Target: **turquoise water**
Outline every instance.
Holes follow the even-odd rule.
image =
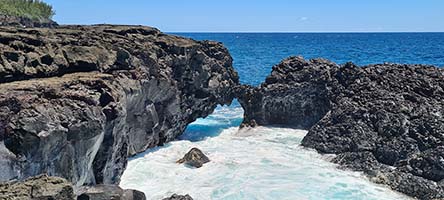
[[[329,162],[330,156],[323,156],[310,149],[303,148],[300,144],[307,131],[283,128],[269,127],[261,127],[239,131],[237,127],[242,117],[242,109],[230,107],[219,107],[214,114],[205,119],[200,119],[191,125],[180,140],[169,143],[163,147],[154,148],[134,158],[130,161],[121,181],[121,187],[136,189],[144,192],[149,199],[161,199],[175,193],[182,194],[190,194],[195,200],[206,200],[210,199],[223,200],[265,199],[290,200],[315,200],[326,199],[331,200],[354,199],[359,200],[363,199],[376,200],[380,199],[395,200],[409,199],[380,185],[374,184],[367,180],[361,173],[339,170],[335,164]],[[193,147],[199,148],[212,160],[199,169],[195,169],[174,163]]]
[[[152,149],[132,159],[122,178],[121,187],[143,190],[149,199],[160,199],[174,193],[189,194],[198,200],[215,199],[286,199],[290,200],[309,199],[318,200],[329,199],[408,199],[408,197],[392,191],[385,187],[369,182],[361,173],[339,170],[336,165],[329,162],[330,156],[321,155],[312,150],[301,147],[300,143],[306,131],[272,127],[262,127],[240,131],[236,129],[242,120],[242,110],[236,101],[230,107],[218,107],[215,113],[205,119],[199,119],[188,127],[186,131],[178,140],[161,147]],[[200,40],[206,39],[221,41],[228,47],[234,59],[234,66],[239,73],[242,83],[259,85],[271,71],[271,66],[290,55],[301,55],[307,58],[323,57],[339,63],[351,61],[361,65],[386,62],[431,64],[438,66],[444,66],[444,33],[341,34],[337,33],[321,34],[289,34],[211,33],[175,33],[180,35]],[[193,147],[201,148],[209,157],[211,162],[198,169],[193,169],[174,163]]]

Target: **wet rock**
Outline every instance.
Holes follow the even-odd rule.
[[[273,68],[272,73],[260,87],[242,86],[238,88],[239,100],[245,110],[245,120],[250,121],[254,119],[261,125],[277,124],[307,129],[309,132],[302,142],[303,146],[313,148],[322,153],[339,154],[333,161],[347,168],[366,172],[369,176],[379,174],[372,180],[389,185],[393,189],[421,199],[444,198],[443,188],[441,183],[444,179],[443,155],[444,133],[444,70],[433,66],[393,64],[388,63],[359,67],[350,62],[342,66],[320,59],[306,61],[299,57],[291,57]]]
[[[209,158],[200,150],[196,148],[192,148],[183,158],[177,161],[177,163],[181,164],[184,163],[184,164],[198,168],[202,167],[203,165],[204,164],[210,162]]]
[[[41,200],[64,199],[69,200],[75,198],[72,185],[66,180],[62,178],[54,177],[50,177],[46,175],[42,175],[33,177],[21,182],[14,181],[5,183],[0,183],[0,199],[11,200],[16,200],[37,199]]]
[[[444,180],[444,146],[440,146],[433,149],[429,149],[425,151],[409,156],[409,158],[397,162],[395,165],[397,167],[402,171],[410,173],[419,176],[424,177],[424,178],[438,182]]]
[[[382,166],[381,165],[374,156],[371,152],[345,152],[347,153],[342,153],[336,156],[332,161],[333,162],[341,165],[342,168],[346,169],[350,169],[358,171],[369,171],[377,169]]]
[[[186,194],[188,195],[180,195],[174,194],[170,197],[162,199],[165,200],[193,200],[193,199],[190,195]]]
[[[252,120],[248,122],[244,121],[245,122],[241,123],[240,128],[244,128],[248,127],[253,128],[258,126],[258,125],[254,119],[252,119]]]
[[[442,195],[444,191],[443,186],[435,182],[424,178],[407,173],[402,172],[391,167],[384,166],[374,171],[366,171],[366,173],[370,179],[376,183],[388,185],[391,188],[397,191],[401,192],[418,199],[442,199]]]
[[[124,26],[99,25],[95,26],[60,26],[53,28],[32,28],[0,27],[0,157],[4,159],[0,163],[5,172],[0,173],[0,181],[15,179],[22,179],[44,173],[65,178],[76,186],[88,184],[116,184],[125,169],[128,157],[170,141],[182,134],[188,124],[213,112],[217,105],[230,104],[233,98],[233,89],[238,83],[238,77],[232,66],[232,59],[227,50],[221,43],[206,41],[198,41],[165,34],[154,28],[141,26]]]
[[[85,186],[80,188],[77,192],[79,195],[77,196],[77,200],[109,200],[113,199],[120,200],[146,200],[146,197],[144,193],[136,190],[124,190],[118,186],[116,185],[96,185],[94,186]]]

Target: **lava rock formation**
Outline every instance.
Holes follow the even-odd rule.
[[[421,199],[429,199],[444,198],[444,69],[425,65],[381,64],[359,67],[351,63],[340,66],[322,59],[315,59],[307,61],[300,57],[291,57],[274,66],[271,74],[260,87],[241,86],[237,94],[240,102],[245,111],[244,125],[248,125],[252,119],[260,125],[283,125],[310,130],[302,142],[303,146],[315,149],[321,153],[338,154],[333,161],[353,170],[364,171],[373,181],[388,185],[393,189]]]

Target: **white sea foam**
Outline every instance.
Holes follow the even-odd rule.
[[[210,137],[198,142],[192,142],[184,140],[172,142],[163,147],[153,149],[131,160],[122,178],[121,187],[135,189],[145,192],[149,199],[160,199],[174,193],[183,194],[189,194],[196,200],[221,199],[277,199],[281,200],[308,199],[409,199],[403,195],[394,192],[382,186],[371,183],[360,173],[340,170],[322,156],[314,151],[301,147],[300,143],[307,131],[280,128],[259,127],[254,129],[240,131],[236,128],[225,129],[219,136]],[[195,169],[174,163],[193,147],[200,148],[212,160],[201,168]]]
[[[229,107],[219,107],[214,111],[215,112],[206,118],[200,118],[195,121],[192,125],[212,126],[219,125],[229,124],[231,122],[230,121],[242,118],[243,114],[243,112],[242,108],[238,107],[233,108]]]

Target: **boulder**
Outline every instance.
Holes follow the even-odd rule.
[[[210,162],[209,158],[199,149],[197,148],[192,148],[189,152],[185,154],[183,158],[178,160],[177,163],[181,164],[183,163],[190,166],[194,167],[199,168],[203,166],[203,164]]]

